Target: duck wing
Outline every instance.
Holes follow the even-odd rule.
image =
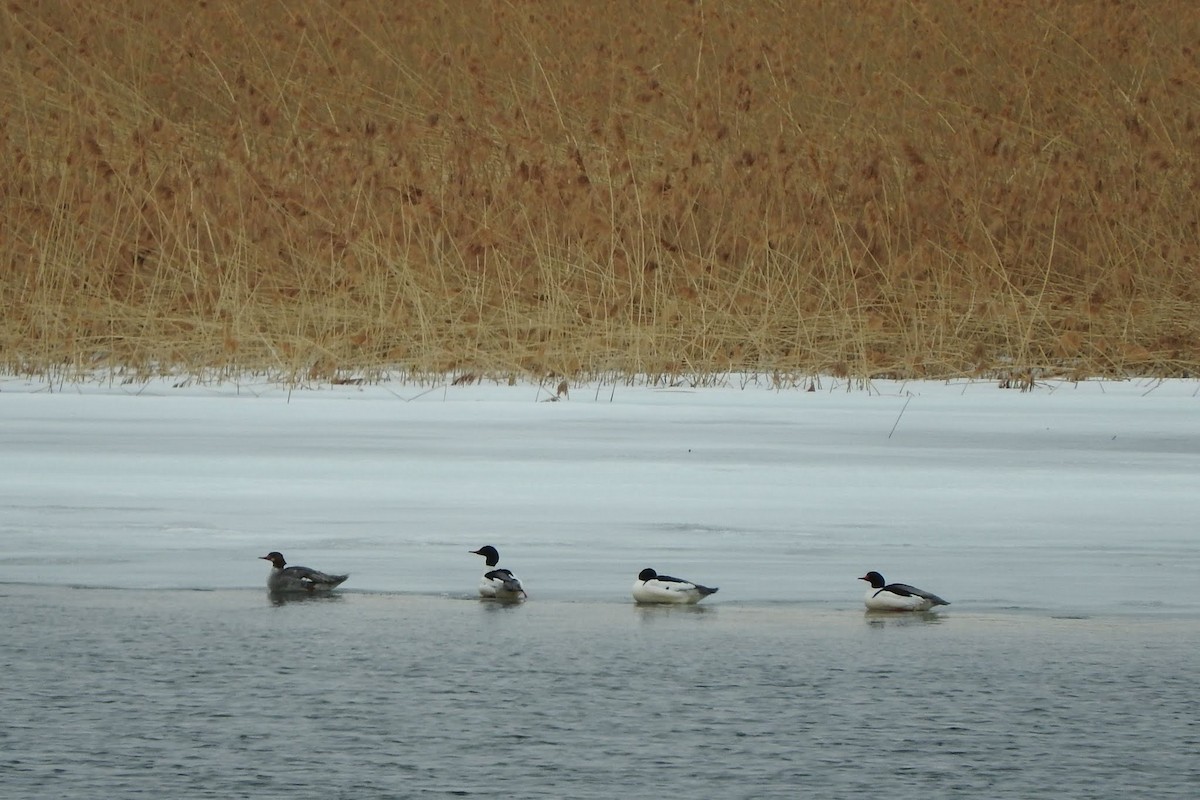
[[[510,570],[501,568],[486,572],[483,578],[494,581],[499,581],[503,586],[505,590],[512,592],[523,592],[524,590],[520,581]]]
[[[349,575],[332,575],[313,569],[301,566],[292,566],[284,569],[284,574],[290,579],[315,586],[329,587],[331,588],[338,585],[347,579]]]
[[[878,591],[887,591],[900,596],[909,597],[914,596],[923,598],[930,601],[934,605],[949,605],[949,602],[932,593],[917,588],[910,585],[899,583],[893,583],[885,586]]]
[[[670,592],[688,592],[695,591],[702,597],[715,593],[718,589],[714,587],[708,587],[686,580],[659,574],[650,583],[657,581],[666,585],[660,587],[662,590]]]

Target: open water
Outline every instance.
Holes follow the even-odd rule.
[[[898,798],[1195,798],[1200,789],[1200,694],[1196,690],[1200,627],[1193,615],[1067,616],[1025,611],[877,617],[850,610],[792,604],[719,602],[688,608],[639,608],[630,603],[533,600],[517,607],[458,597],[345,591],[328,598],[274,603],[260,590],[185,591],[77,588],[0,583],[3,644],[0,661],[0,794],[7,798],[629,798],[843,798],[870,795]]]

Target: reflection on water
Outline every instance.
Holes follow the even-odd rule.
[[[865,610],[864,618],[868,625],[875,628],[892,627],[900,627],[914,625],[932,625],[944,622],[943,613],[934,611],[912,612],[905,612],[870,610]]]
[[[293,603],[322,602],[341,602],[343,595],[338,592],[283,592],[267,591],[267,597],[272,606],[280,606]]]
[[[526,599],[521,597],[511,599],[503,598],[495,598],[479,597],[479,605],[489,613],[494,612],[511,610],[517,608],[523,607],[526,603]]]
[[[863,615],[859,607],[832,610],[782,604],[640,607],[630,603],[536,602],[514,605],[447,597],[349,592],[279,599],[290,611],[282,616],[263,606],[260,591],[183,592],[68,589],[6,584],[3,597],[4,645],[0,650],[0,774],[7,797],[77,800],[110,797],[266,798],[489,797],[608,799],[666,786],[677,796],[823,800],[886,792],[894,797],[1037,798],[1139,797],[1192,797],[1200,779],[1200,697],[1193,688],[1200,629],[1194,618],[1057,620],[1035,615],[909,614]]]
[[[642,623],[649,623],[664,619],[669,619],[675,616],[701,616],[717,612],[717,606],[713,605],[691,604],[653,604],[633,603],[632,607]]]

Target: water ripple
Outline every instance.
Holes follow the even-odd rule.
[[[612,604],[532,602],[499,614],[488,604],[438,597],[358,594],[273,606],[258,592],[149,592],[9,586],[4,597],[6,633],[0,664],[6,679],[0,697],[0,776],[13,797],[182,796],[201,798],[459,797],[612,798],[669,786],[673,794],[759,798],[837,798],[884,790],[892,796],[1010,798],[1136,795],[1153,785],[1155,798],[1191,797],[1200,775],[1195,759],[1200,707],[1191,683],[1199,634],[1193,620],[1050,619],[955,616],[863,621],[862,612],[715,605],[709,613],[647,613]]]

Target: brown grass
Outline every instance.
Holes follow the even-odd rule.
[[[291,380],[399,373],[546,377],[710,375],[734,371],[797,375],[929,377],[1055,371],[1068,375],[1195,375],[1200,369],[1200,7],[1191,2],[1014,2],[933,0],[838,2],[524,2],[341,3],[334,0],[74,3],[16,0],[0,8],[0,298],[0,369],[15,373],[132,371],[234,374],[260,370]]]

